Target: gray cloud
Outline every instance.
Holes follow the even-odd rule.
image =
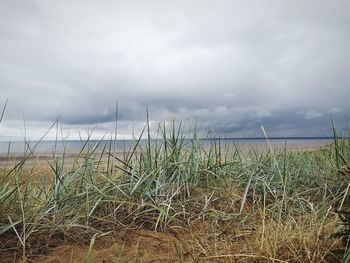
[[[0,0],[0,106],[7,98],[9,102],[4,122],[0,126],[1,135],[6,136],[21,125],[23,114],[36,131],[38,127],[46,126],[60,115],[64,124],[73,129],[99,123],[101,133],[114,127],[115,101],[119,100],[119,117],[125,134],[129,134],[133,121],[141,128],[145,115],[145,110],[148,105],[153,121],[170,120],[174,115],[177,119],[188,120],[197,119],[203,130],[211,128],[224,135],[243,135],[258,132],[261,125],[271,128],[273,135],[324,135],[323,126],[329,127],[329,112],[335,114],[340,129],[345,129],[349,119],[350,75],[350,54],[347,49],[350,44],[350,2],[345,0],[326,1],[208,1],[9,1]]]

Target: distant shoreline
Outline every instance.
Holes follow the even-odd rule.
[[[23,158],[27,158],[27,160],[31,160],[48,161],[53,160],[54,156],[58,157],[64,154],[66,158],[71,159],[77,157],[82,148],[81,143],[85,141],[66,140],[68,141],[44,141],[40,142],[41,146],[34,149],[33,153],[26,156],[23,152],[23,148],[19,147],[19,145],[23,147],[25,143],[24,141],[16,142],[12,142],[13,144],[17,144],[14,150],[13,147],[8,155],[7,149],[0,147],[0,163],[12,160],[22,160]],[[323,137],[313,137],[283,138],[268,138],[272,147],[277,150],[280,150],[285,148],[289,151],[302,151],[315,150],[325,146],[331,143],[331,139]],[[203,142],[204,147],[209,146],[211,140],[217,141],[222,140],[221,146],[223,150],[226,146],[233,147],[239,147],[243,153],[254,147],[259,150],[265,151],[269,149],[265,138],[244,138],[239,139],[219,138],[213,139],[198,139]],[[135,140],[125,141],[117,140],[117,142],[122,144],[117,145],[115,149],[111,149],[112,153],[120,157],[127,153],[130,147]],[[94,143],[101,142],[102,144],[97,147],[94,154],[101,154],[102,150],[109,151],[108,146],[103,150],[104,143],[113,142],[109,140],[99,141],[101,140],[92,140],[89,142]],[[61,143],[67,143],[67,148],[58,147]],[[30,144],[36,144],[37,142],[31,140]],[[56,152],[54,149],[55,143],[57,143]],[[145,142],[142,139],[141,145]],[[0,146],[5,143],[0,142]],[[129,145],[123,145],[123,143],[127,143]],[[72,146],[68,144],[72,142]],[[248,142],[246,143],[239,143],[241,142]]]
[[[315,137],[304,136],[300,137],[295,136],[287,137],[274,136],[272,137],[266,137],[268,138],[262,137],[222,137],[202,138],[198,138],[198,140],[234,140],[232,141],[239,140],[237,141],[246,140],[267,140],[265,139],[272,140],[334,140],[334,136],[327,137],[323,136]],[[88,140],[84,139],[80,139],[82,140],[77,139],[57,140],[21,140],[17,139],[13,140],[6,140],[3,136],[3,139],[0,135],[0,143],[21,143],[25,142],[36,143],[40,141],[41,142],[84,142]],[[89,141],[93,142],[100,141],[104,142],[117,141],[117,142],[132,141],[138,140],[137,138],[135,139],[116,139],[118,140],[110,139],[102,139],[104,140],[96,139],[90,139]],[[338,136],[337,139],[350,139],[350,138],[343,136]],[[150,139],[152,140],[160,140],[163,138],[159,138],[157,139]],[[185,140],[189,140],[192,138],[186,138],[185,136]],[[147,138],[143,138],[140,140],[147,140]]]

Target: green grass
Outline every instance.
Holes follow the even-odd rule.
[[[38,161],[34,149],[28,148],[24,157],[0,168],[0,240],[17,239],[16,258],[33,259],[37,254],[32,243],[38,235],[46,234],[48,238],[63,234],[67,238],[80,242],[91,242],[85,260],[90,263],[95,239],[124,228],[133,228],[167,232],[170,227],[179,226],[192,235],[193,240],[198,240],[202,252],[198,257],[204,260],[220,260],[234,262],[239,258],[251,262],[289,261],[294,262],[325,262],[331,251],[341,247],[341,242],[330,235],[340,223],[335,212],[337,208],[348,209],[347,188],[350,176],[339,172],[350,159],[350,140],[335,138],[329,145],[317,150],[292,152],[285,149],[276,150],[270,145],[266,132],[267,151],[258,151],[254,147],[243,153],[237,145],[228,146],[213,138],[208,138],[209,144],[203,145],[194,128],[189,138],[182,124],[173,122],[170,128],[161,123],[155,131],[150,128],[148,114],[145,128],[140,136],[124,154],[115,154],[112,143],[90,141],[90,136],[84,143],[80,152],[73,158],[55,154],[48,166]],[[202,232],[194,234],[192,227],[198,220],[205,226]],[[180,248],[175,244],[177,259],[185,260]],[[189,261],[197,261],[193,256]]]

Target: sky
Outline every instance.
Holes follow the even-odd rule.
[[[22,138],[39,139],[56,119],[60,119],[60,129],[66,138],[75,139],[81,133],[86,133],[93,130],[96,137],[110,134],[115,129],[116,105],[118,101],[118,137],[126,139],[139,132],[144,125],[148,108],[153,129],[160,122],[168,123],[173,119],[185,122],[190,126],[196,123],[201,134],[211,131],[221,137],[239,137],[262,136],[261,126],[264,126],[270,136],[328,136],[331,127],[330,114],[334,117],[337,127],[341,132],[348,128],[350,117],[350,0],[313,0],[219,1],[194,0],[188,1],[137,1],[77,0],[73,1],[31,0],[0,0],[0,109],[8,101],[3,120],[0,124],[0,140],[13,140]],[[55,138],[55,129],[48,131],[46,139]]]

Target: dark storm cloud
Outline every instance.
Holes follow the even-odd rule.
[[[269,128],[274,135],[324,135],[323,127],[329,125],[329,113],[334,112],[341,128],[345,128],[349,118],[350,70],[350,2],[344,0],[328,1],[103,1],[0,1],[0,106],[7,98],[9,102],[4,122],[0,126],[4,133],[11,133],[24,118],[35,127],[44,126],[61,116],[61,120],[71,128],[102,123],[99,129],[107,130],[114,126],[116,98],[119,104],[118,118],[127,135],[132,124],[141,127],[148,107],[153,121],[169,120],[173,117],[183,120],[197,120],[203,129],[213,129],[225,135],[239,135],[258,131],[261,125]]]

